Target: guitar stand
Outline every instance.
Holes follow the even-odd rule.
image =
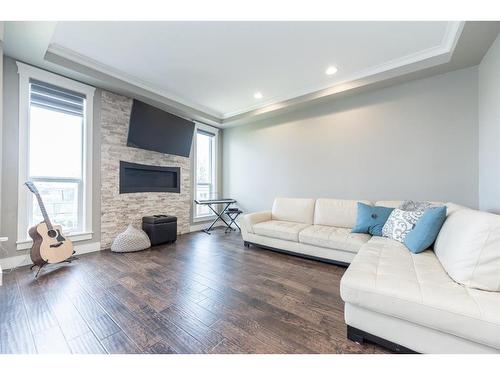
[[[36,265],[38,268],[34,278],[37,279],[38,276],[40,272],[48,263],[45,263],[40,266],[39,266],[35,264],[31,265],[30,270],[34,270],[33,269]],[[56,264],[69,263],[71,264],[73,260],[78,260],[79,258],[73,255],[67,259],[58,263],[53,263]],[[75,251],[72,253],[75,254]]]

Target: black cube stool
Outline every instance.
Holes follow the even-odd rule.
[[[177,217],[169,215],[156,215],[150,216],[143,217],[142,222],[142,229],[146,232],[150,239],[152,247],[153,246],[165,243],[175,242],[177,238]]]

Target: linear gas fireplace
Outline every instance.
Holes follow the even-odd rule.
[[[119,186],[120,194],[127,193],[150,192],[167,192],[180,193],[180,167],[167,167],[153,166],[120,161],[120,181]]]

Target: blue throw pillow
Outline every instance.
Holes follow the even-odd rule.
[[[357,207],[357,218],[355,227],[352,229],[352,233],[367,233],[373,236],[382,236],[382,229],[385,223],[393,210],[393,208],[384,207],[380,206],[372,206],[368,205],[358,202]]]
[[[404,243],[412,253],[419,253],[429,248],[434,243],[443,224],[446,218],[446,206],[436,207],[428,208],[417,222],[412,230],[407,235],[404,240]]]

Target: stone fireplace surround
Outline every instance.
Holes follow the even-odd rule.
[[[139,228],[143,216],[158,214],[167,214],[177,216],[178,220],[178,234],[189,232],[190,218],[191,183],[190,178],[190,159],[185,157],[164,154],[157,152],[127,147],[127,139],[132,99],[114,93],[103,91],[101,97],[101,241],[101,249],[110,248],[112,242],[116,235],[125,230],[130,223]],[[160,192],[152,192],[119,194],[119,183],[120,161],[163,167],[180,167],[180,193]]]

